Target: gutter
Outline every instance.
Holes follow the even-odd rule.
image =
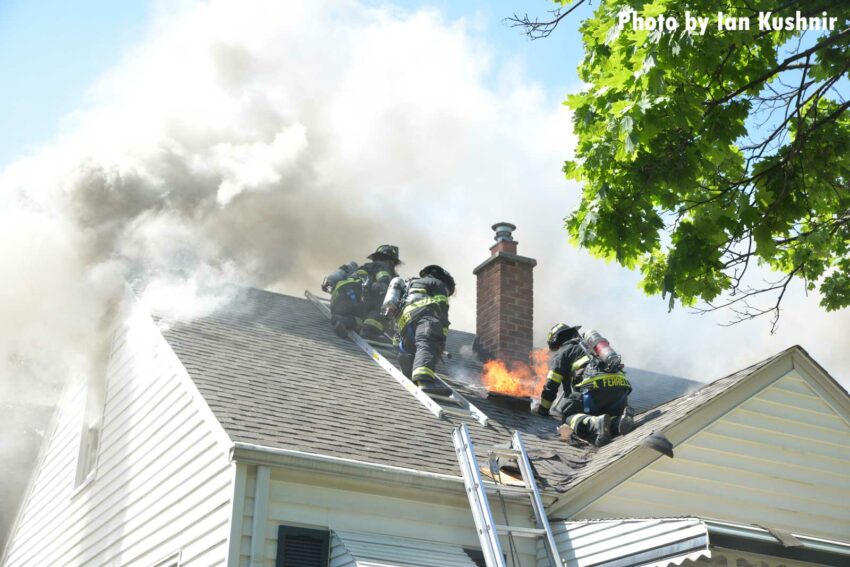
[[[707,526],[709,534],[709,542],[713,546],[752,552],[829,565],[850,565],[850,542],[843,542],[796,534],[788,534],[793,543],[784,543],[767,529],[753,525],[743,525],[704,519],[703,523]]]
[[[289,449],[271,447],[243,442],[234,442],[229,451],[230,460],[252,464],[287,468],[314,473],[321,473],[350,480],[354,479],[372,481],[378,481],[384,485],[389,484],[399,488],[410,488],[429,491],[439,490],[451,495],[466,497],[466,491],[461,475],[457,476],[356,460]],[[502,486],[502,493],[510,500],[519,499],[530,506],[527,495],[523,489]],[[556,499],[554,494],[541,493],[549,504]]]
[[[465,493],[461,477],[362,461],[289,449],[271,447],[242,442],[234,442],[230,450],[230,460],[260,465],[281,466],[315,472],[323,472],[339,476],[396,481],[397,483],[409,486],[456,488],[459,493]]]

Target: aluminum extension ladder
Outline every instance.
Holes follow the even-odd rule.
[[[465,424],[453,429],[452,437],[466,490],[487,567],[507,567],[499,538],[499,534],[510,534],[524,537],[543,538],[543,544],[552,567],[559,567],[563,565],[545,511],[527,454],[518,431],[513,434],[511,448],[489,448],[488,453],[491,471],[500,458],[516,461],[525,487],[504,491],[511,492],[518,490],[528,495],[533,509],[537,528],[527,528],[496,525],[491,510],[487,490],[499,492],[505,489],[500,485],[484,485],[478,467],[478,462],[470,435]]]
[[[435,381],[450,394],[431,397],[410,380],[396,367],[363,338],[355,332],[348,330],[348,337],[422,404],[437,417],[441,418],[448,414],[472,418],[484,427],[488,425],[489,417],[455,390],[448,383],[438,376],[435,377]],[[317,297],[309,291],[305,289],[305,297],[309,300],[330,320],[332,315],[326,301]],[[440,405],[437,401],[443,401],[446,405]]]

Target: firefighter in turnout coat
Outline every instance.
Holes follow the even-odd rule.
[[[396,269],[400,263],[398,247],[391,245],[380,245],[376,251],[367,257],[371,261],[361,265],[351,262],[342,266],[323,280],[322,289],[331,294],[330,308],[332,315],[331,321],[335,331],[341,338],[346,338],[348,330],[353,330],[366,338],[376,338],[381,336],[385,331],[383,319],[380,314],[380,306],[391,280],[397,276]]]
[[[564,396],[558,406],[564,421],[578,437],[601,447],[609,442],[613,434],[625,435],[634,428],[633,411],[628,405],[628,397],[631,387],[623,371],[619,356],[611,350],[615,358],[607,362],[595,354],[594,350],[578,332],[579,326],[570,326],[560,322],[550,329],[547,340],[550,351],[556,351],[550,362],[550,369],[541,396],[541,401],[538,413],[547,416],[560,388],[564,388]],[[605,348],[608,344],[596,331],[590,331],[603,342]]]
[[[398,277],[391,283],[383,305],[384,313],[395,316],[399,340],[399,364],[404,374],[427,393],[432,394],[442,393],[442,387],[437,386],[435,370],[444,350],[450,322],[448,318],[448,298],[455,292],[455,280],[442,266],[430,265],[421,270],[418,277],[405,281]]]

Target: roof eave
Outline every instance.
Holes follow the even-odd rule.
[[[731,547],[745,551],[794,559],[819,562],[830,559],[841,558],[845,561],[850,561],[850,542],[844,542],[819,538],[798,534],[792,534],[795,539],[799,540],[800,546],[784,547],[768,529],[753,525],[745,525],[706,519],[701,519],[708,529],[710,545],[726,548]]]
[[[466,490],[461,477],[419,470],[295,450],[259,445],[243,442],[235,442],[230,450],[230,460],[255,465],[263,465],[342,478],[351,481],[379,482],[383,486],[389,486],[399,489],[411,489],[430,492],[439,491],[448,496],[466,496]],[[503,486],[504,495],[510,500],[528,502],[528,496],[524,491]],[[546,503],[554,502],[556,498],[553,493],[546,492],[541,495]]]
[[[665,434],[673,444],[677,446],[740,403],[768,386],[795,368],[794,363],[795,354],[799,355],[798,346],[787,349],[748,377],[670,425],[658,431]],[[640,444],[634,447],[622,456],[591,476],[582,480],[559,497],[549,510],[550,517],[571,518],[576,514],[625,480],[663,456],[659,453]]]

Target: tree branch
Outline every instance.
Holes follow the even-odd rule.
[[[737,96],[765,82],[772,77],[788,69],[791,64],[799,59],[806,58],[841,39],[850,36],[850,29],[846,29],[836,35],[830,36],[808,49],[789,57],[777,66],[741,87],[717,100],[706,102],[707,112],[720,105],[731,100]]]
[[[548,37],[556,28],[560,22],[579,7],[584,4],[588,0],[578,0],[573,6],[568,9],[559,8],[549,12],[553,15],[553,19],[547,21],[531,20],[527,13],[521,18],[515,13],[510,17],[502,20],[509,23],[510,27],[519,27],[524,28],[523,33],[533,40]]]

